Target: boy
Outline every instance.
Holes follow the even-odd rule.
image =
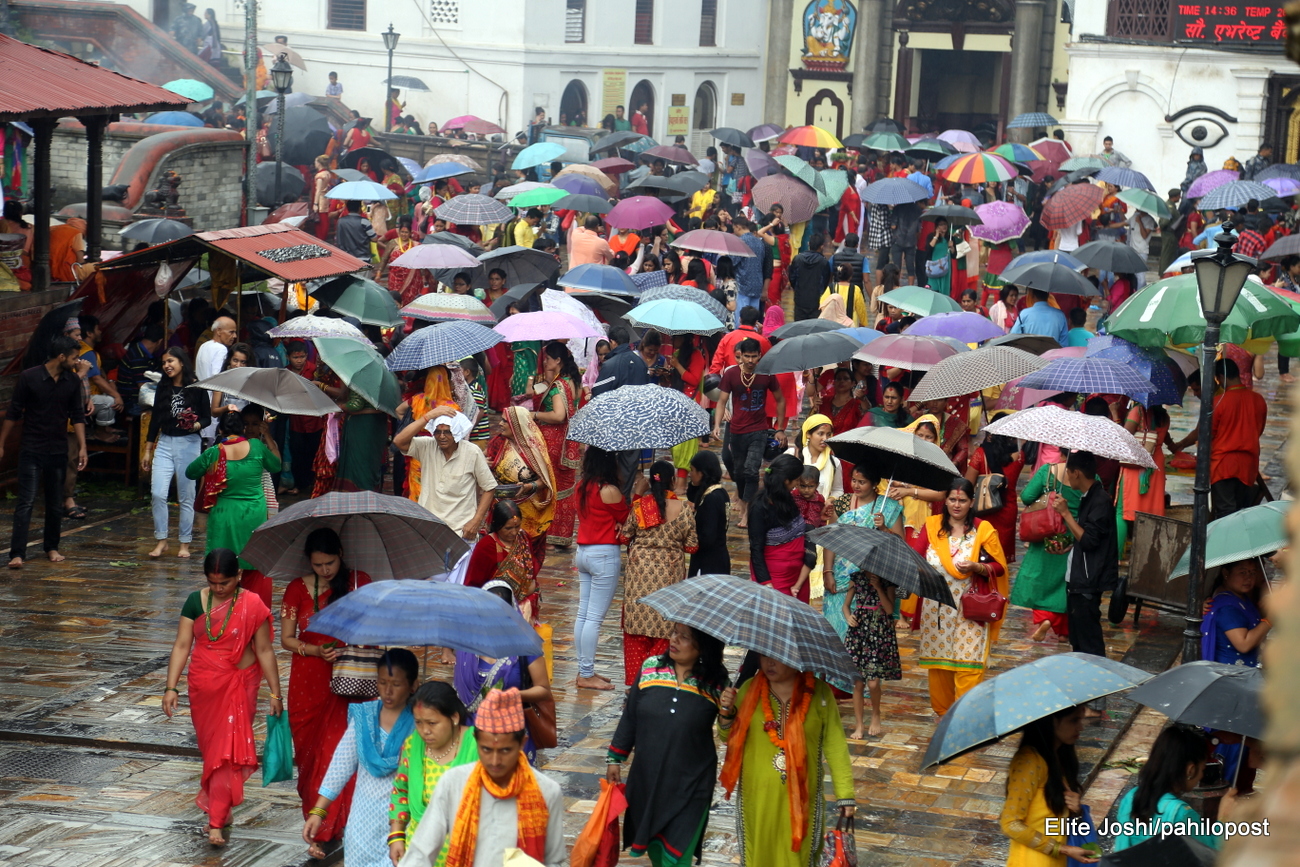
[[[1086,328],[1087,310],[1077,306],[1069,311],[1070,330],[1068,331],[1069,347],[1081,347],[1086,346],[1089,340],[1097,335]]]
[[[811,527],[822,527],[825,523],[823,513],[826,503],[825,498],[817,490],[820,479],[820,472],[816,467],[806,464],[793,492],[793,498],[806,523]]]

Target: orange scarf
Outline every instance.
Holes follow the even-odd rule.
[[[515,798],[517,815],[517,847],[533,858],[542,862],[545,857],[549,811],[526,756],[520,751],[519,765],[508,786],[502,789],[484,771],[481,763],[476,763],[468,779],[461,799],[448,845],[445,867],[473,867],[480,822],[480,805],[483,788],[496,799]]]
[[[777,738],[775,730],[769,730],[770,723],[764,722],[764,729],[786,756],[787,788],[792,835],[791,851],[799,853],[807,831],[809,810],[807,747],[804,739],[806,719],[816,681],[812,673],[803,673],[796,681],[783,731],[784,738]],[[733,723],[720,780],[729,799],[740,777],[746,738],[755,712],[762,701],[767,708],[771,708],[771,690],[767,679],[761,669],[754,677]]]

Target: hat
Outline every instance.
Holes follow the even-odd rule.
[[[78,316],[72,316],[65,323],[63,330],[65,334],[71,331],[80,329],[80,322]]]
[[[525,730],[525,719],[520,691],[513,687],[504,691],[495,688],[489,692],[480,705],[475,715],[475,728],[487,734],[513,734]]]

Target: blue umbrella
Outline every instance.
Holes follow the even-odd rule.
[[[1064,265],[1076,271],[1083,271],[1087,266],[1069,253],[1056,250],[1041,250],[1021,254],[1010,261],[1004,270],[1016,268],[1022,265],[1039,264],[1059,264]]]
[[[1039,389],[1056,393],[1063,392],[1111,394],[1124,395],[1140,402],[1146,401],[1149,395],[1156,391],[1156,386],[1131,367],[1119,362],[1096,357],[1088,358],[1059,358],[1041,369],[1024,377],[1020,382],[1023,388]]]
[[[510,167],[514,170],[523,170],[547,163],[560,158],[567,152],[564,146],[556,142],[542,141],[524,148],[515,158]]]
[[[1151,381],[1155,388],[1145,399],[1139,401],[1143,406],[1181,404],[1187,385],[1186,379],[1181,370],[1161,349],[1141,347],[1115,336],[1104,335],[1088,340],[1085,356],[1115,361],[1130,367],[1140,375]]]
[[[394,371],[421,370],[461,360],[488,349],[500,342],[502,338],[497,332],[479,323],[460,320],[442,322],[418,329],[403,340],[384,361],[389,369]]]
[[[353,645],[388,646],[441,646],[492,658],[541,655],[541,639],[514,607],[493,594],[482,589],[447,583],[415,580],[374,581],[319,611],[312,621],[326,634]]]
[[[967,155],[967,154],[960,152],[943,157],[932,166],[937,170],[941,170],[947,168],[959,159]]]
[[[1058,120],[1049,114],[1042,112],[1031,112],[1018,115],[1007,124],[1006,129],[1027,128],[1044,128],[1058,125]]]
[[[607,194],[604,188],[596,181],[589,177],[578,174],[566,174],[558,176],[552,180],[552,185],[574,195],[589,195],[607,199]]]
[[[148,124],[200,127],[205,126],[204,121],[196,115],[182,111],[166,111],[152,114],[142,122]]]
[[[372,181],[350,181],[337,185],[326,194],[326,198],[341,200],[379,201],[397,199],[397,195],[383,185]]]
[[[1048,715],[1135,686],[1149,679],[1150,675],[1134,667],[1103,657],[1075,652],[1044,657],[1011,669],[979,684],[959,699],[938,723],[922,761],[924,769],[996,740]]]
[[[557,281],[560,286],[575,289],[635,296],[639,295],[641,290],[635,281],[621,269],[611,266],[595,264],[584,264],[571,269]]]
[[[455,162],[446,162],[442,163],[436,163],[425,167],[414,174],[412,184],[426,183],[451,177],[471,173],[473,170],[463,164]]]
[[[852,327],[850,328],[843,328],[838,330],[849,335],[860,342],[864,346],[874,340],[885,335],[878,330],[866,327]]]
[[[1096,175],[1097,179],[1120,187],[1144,189],[1151,191],[1155,189],[1150,180],[1142,173],[1129,168],[1117,166],[1109,166],[1100,170]]]
[[[629,323],[638,327],[651,328],[666,335],[689,334],[707,334],[718,333],[725,330],[725,324],[703,307],[690,301],[663,298],[641,304],[629,310],[625,317]]]
[[[194,102],[203,102],[213,99],[214,91],[212,87],[204,82],[192,79],[179,79],[165,83],[162,87],[176,94],[187,98]]]
[[[886,178],[874,182],[866,187],[863,198],[873,204],[895,205],[906,204],[928,199],[930,195],[925,188],[913,181],[903,178]]]

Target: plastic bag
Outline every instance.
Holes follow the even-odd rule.
[[[1101,855],[1098,835],[1093,824],[1090,808],[1086,804],[1081,806],[1081,814],[1074,819],[1072,833],[1067,836],[1066,845],[1080,847],[1093,848],[1097,855]],[[1081,862],[1071,858],[1067,858],[1067,867],[1082,867],[1086,862]]]
[[[619,818],[628,805],[625,793],[625,783],[611,785],[606,779],[600,779],[601,792],[589,819],[576,840],[570,855],[570,867],[611,867],[617,863],[621,847],[619,829]]]
[[[266,722],[266,736],[262,761],[262,787],[279,782],[293,779],[293,761],[291,732],[287,713],[282,712],[279,716],[268,715]]]

